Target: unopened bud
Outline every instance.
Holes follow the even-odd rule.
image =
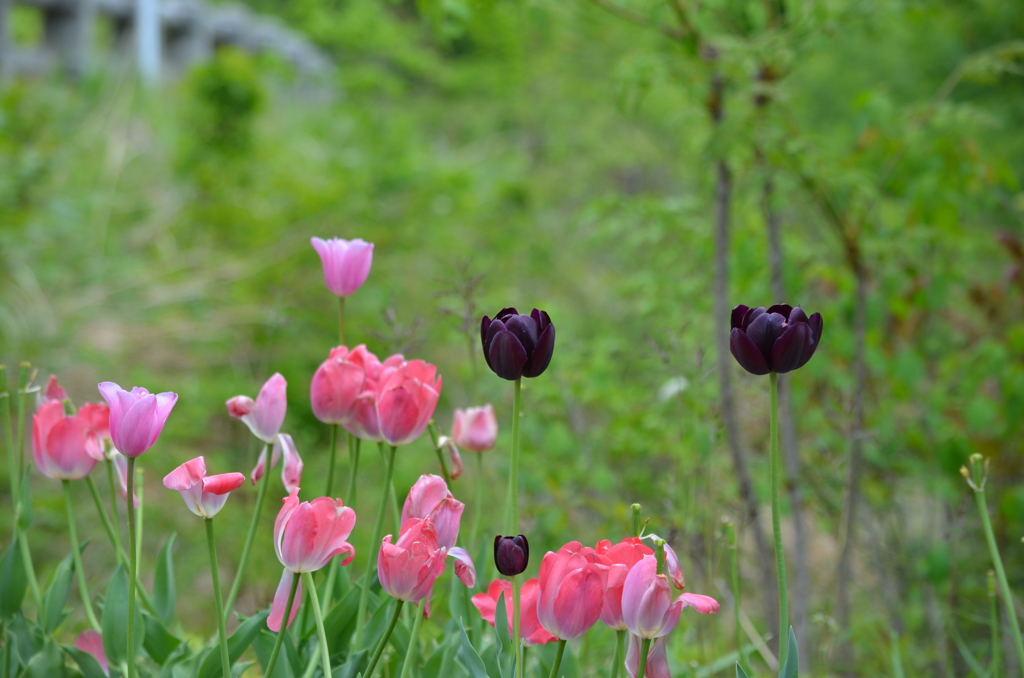
[[[631,505],[632,517],[632,532],[634,537],[639,537],[641,532],[641,517],[640,512],[642,507],[638,502]]]
[[[970,487],[976,492],[980,492],[984,490],[988,472],[988,460],[984,458],[981,454],[975,453],[970,456],[968,461],[969,465],[969,470],[966,466],[961,468],[961,473],[967,481]]]
[[[494,558],[497,571],[506,576],[515,576],[525,571],[529,561],[529,548],[527,539],[524,535],[510,536],[497,535],[494,541]]]

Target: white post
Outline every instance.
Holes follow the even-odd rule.
[[[161,41],[161,26],[159,0],[136,0],[136,34],[138,53],[138,68],[143,82],[148,85],[154,85],[158,83],[160,75]]]

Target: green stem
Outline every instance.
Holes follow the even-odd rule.
[[[339,345],[344,345],[345,341],[345,297],[339,297],[339,317],[338,321],[339,341]]]
[[[229,678],[231,674],[231,663],[228,648],[223,601],[220,584],[215,542],[213,522],[213,518],[204,518],[206,529],[214,594],[216,615],[218,623],[218,634],[223,674],[224,678]]]
[[[330,427],[330,455],[326,491],[324,496],[328,497],[332,497],[333,485],[335,471],[338,430],[338,424],[332,424]]]
[[[423,614],[421,610],[414,610],[415,614],[415,618],[411,632],[408,649],[405,657],[400,675],[400,678],[411,678],[412,673],[411,668],[415,661],[415,649],[423,618]]]
[[[128,470],[127,475],[127,492],[129,531],[129,588],[127,634],[127,678],[136,678],[137,674],[135,651],[135,605],[137,572],[136,521],[134,498],[135,472],[135,457],[127,457]]]
[[[740,587],[738,553],[736,538],[735,526],[730,520],[727,524],[728,549],[730,553],[731,577],[731,582],[733,594],[733,611],[735,640],[738,656],[738,661],[742,669],[746,670],[742,641],[742,629],[740,619]]]
[[[19,386],[17,406],[17,421],[18,421],[16,446],[15,450],[18,463],[18,479],[24,478],[24,458],[25,400],[29,394],[27,393],[28,378],[28,374],[30,366],[28,362],[21,362],[19,368]]]
[[[88,487],[92,496],[105,530],[115,551],[115,555],[118,563],[126,563],[126,559],[118,530],[114,525],[103,506],[103,502],[96,484],[91,475],[85,478]],[[113,462],[105,462],[109,472]],[[117,516],[115,512],[115,520],[117,520]],[[109,480],[113,481],[112,475]]]
[[[289,594],[280,628],[277,634],[274,647],[266,668],[264,675],[268,678],[272,678],[274,668],[288,628],[288,623],[299,583],[301,578],[297,574],[293,573],[292,581]]]
[[[350,435],[348,437],[350,456],[350,463],[348,489],[345,499],[345,504],[354,508],[356,500],[357,488],[357,472],[361,443],[361,439]]]
[[[371,579],[376,568],[376,555],[379,551],[379,546],[385,513],[387,509],[388,489],[391,485],[396,447],[392,447],[390,457],[385,459],[385,472],[384,487],[378,512],[371,537],[370,546],[371,555],[370,564],[364,576],[356,620],[356,629],[352,645],[353,650],[358,649],[363,629]]]
[[[516,678],[523,678],[522,649],[520,619],[520,585],[518,576],[512,576],[513,596],[513,640],[516,659]]]
[[[319,641],[320,654],[324,676],[327,677],[332,675],[330,663],[329,651],[327,643],[326,633],[324,628],[322,612],[320,607],[314,582],[310,572],[303,572],[302,578],[310,597],[310,601],[316,624]]]
[[[235,577],[231,587],[225,607],[226,614],[230,614],[239,593],[256,532],[259,525],[259,519],[270,482],[271,470],[270,464],[271,458],[271,451],[268,446],[264,448],[267,454],[263,477],[258,491],[256,503],[253,513]]]
[[[471,532],[471,544],[477,544],[476,540],[479,536],[480,522],[481,515],[483,511],[482,493],[483,485],[483,453],[476,453],[473,455],[477,458],[476,481],[474,500],[474,514]]]
[[[506,531],[512,535],[518,534],[519,509],[518,502],[518,484],[520,440],[521,394],[521,379],[517,379],[514,383],[514,392],[511,465],[509,481],[508,507],[506,511]]]
[[[778,584],[779,602],[779,666],[785,666],[788,652],[787,633],[789,628],[788,615],[788,602],[786,569],[781,530],[781,508],[779,494],[780,475],[779,466],[778,396],[778,374],[771,371],[770,376],[770,475],[772,520]]]
[[[404,600],[397,600],[395,608],[388,626],[376,648],[365,673],[363,674],[364,678],[372,678],[376,666],[386,646],[399,619],[402,608],[404,604]]]
[[[990,569],[987,574],[987,585],[990,608],[990,621],[992,652],[990,674],[991,678],[999,678],[1001,671],[1001,644],[997,592],[994,572]]]
[[[548,678],[558,678],[558,673],[567,641],[559,638],[555,659]]]
[[[442,448],[440,445],[440,437],[437,428],[433,419],[431,419],[428,425],[428,430],[434,446],[437,457],[441,467],[442,475],[447,485],[451,483],[451,477],[447,467]]]
[[[641,644],[641,649],[638,661],[637,678],[644,678],[645,674],[647,661],[651,643],[651,639],[647,638],[643,638]]]
[[[0,364],[0,403],[2,403],[2,413],[4,425],[5,443],[8,455],[9,479],[11,487],[12,502],[15,510],[10,514],[16,518],[19,496],[20,475],[18,473],[18,466],[15,456],[15,447],[12,429],[12,423],[10,403],[10,395],[8,388],[6,366]]]
[[[623,652],[626,633],[626,630],[616,630],[616,642],[610,678],[618,678],[620,669],[624,662]]]
[[[73,560],[83,605],[88,622],[94,630],[100,631],[101,627],[93,611],[87,585],[87,581],[81,557],[80,545],[78,540],[76,522],[74,516],[73,503],[69,480],[62,480],[68,526],[71,543]]]
[[[1004,567],[998,549],[988,513],[984,487],[984,482],[974,491],[984,532],[1007,613],[1009,619],[1017,653],[1019,666],[1024,674],[1024,643],[1014,607],[1012,591],[1009,586]]]

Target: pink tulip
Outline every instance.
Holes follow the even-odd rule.
[[[90,629],[80,633],[75,640],[75,647],[80,650],[89,654],[96,660],[104,674],[109,675],[109,663],[103,645],[101,634],[94,630]]]
[[[122,498],[127,498],[127,479],[128,475],[127,462],[127,458],[120,454],[116,449],[112,449],[109,454],[111,462],[113,462],[118,473],[118,477]],[[139,505],[139,498],[134,496],[135,505]]]
[[[348,360],[362,364],[365,371],[365,381],[361,391],[352,408],[352,419],[342,424],[351,435],[364,440],[376,442],[384,441],[380,431],[379,415],[377,408],[380,386],[394,372],[406,362],[401,354],[390,355],[383,363],[362,345],[353,350],[347,357]]]
[[[548,632],[540,623],[537,616],[537,602],[539,595],[539,579],[531,578],[522,583],[520,590],[520,633],[526,645],[542,645],[557,640],[555,636]],[[509,634],[513,634],[513,616],[512,583],[504,579],[496,579],[490,584],[486,593],[479,593],[473,596],[471,601],[481,614],[482,618],[493,626],[495,625],[498,596],[503,594],[508,622]]]
[[[230,493],[244,484],[245,475],[235,472],[208,476],[204,458],[199,456],[183,464],[164,477],[163,483],[166,488],[180,493],[188,509],[198,516],[209,519],[214,517],[224,506]]]
[[[338,238],[326,240],[315,237],[310,242],[321,258],[325,282],[329,290],[335,295],[341,298],[350,297],[365,281],[371,268],[374,245],[359,239],[349,241]]]
[[[436,367],[421,360],[412,360],[404,363],[389,374],[379,387],[377,406],[381,435],[388,444],[395,446],[410,443],[419,437],[426,428],[435,409],[442,387],[442,379],[438,376]]]
[[[718,611],[719,605],[713,598],[696,594],[683,594],[672,601],[672,589],[667,575],[657,574],[657,558],[653,555],[648,555],[630,569],[624,583],[621,603],[624,622],[630,633],[641,638],[652,639],[663,637],[671,632],[677,624],[681,611],[686,607],[693,607],[699,612],[706,614]]]
[[[614,564],[625,566],[627,572],[637,563],[646,556],[654,554],[653,550],[642,544],[641,540],[636,537],[630,537],[613,546],[609,540],[603,540],[597,543],[596,548],[597,553],[606,557]],[[601,621],[615,630],[626,630],[626,626],[622,614],[622,596],[625,577],[614,587],[610,585],[605,595],[601,616]]]
[[[113,382],[101,382],[98,387],[100,392],[110,409],[110,433],[115,448],[125,456],[134,458],[143,454],[156,442],[177,399],[177,394],[168,392],[152,395],[145,388],[135,387],[129,393]]]
[[[568,640],[581,636],[594,625],[601,615],[605,593],[611,576],[615,584],[621,576],[622,565],[612,565],[610,561],[591,548],[582,546],[579,542],[569,542],[557,552],[548,552],[544,557],[540,566],[539,581],[540,590],[537,609],[540,623],[559,639]]]
[[[89,423],[85,417],[77,416],[70,417],[65,415],[63,402],[54,400],[45,403],[33,416],[33,434],[32,439],[34,459],[37,467],[45,475],[53,479],[76,480],[86,477],[94,468],[96,461],[87,451],[87,442],[90,432]]]
[[[270,614],[267,619],[267,625],[270,630],[276,632],[280,631],[287,606],[288,598],[293,580],[298,574],[289,569],[285,568],[273,599]],[[290,626],[298,612],[302,600],[303,586],[300,578],[296,591],[289,617],[285,626]]]
[[[685,584],[679,560],[675,552],[667,541],[662,539],[657,534],[649,533],[643,536],[643,539],[649,539],[653,543],[660,540],[665,542],[664,546],[665,552],[665,572],[672,581],[675,587],[681,590],[685,588]]]
[[[230,415],[243,421],[257,438],[268,444],[272,444],[279,432],[285,418],[287,406],[286,392],[287,382],[280,373],[275,373],[262,387],[255,402],[245,395],[236,396],[225,402]]]
[[[412,519],[405,525],[397,543],[392,544],[392,535],[388,535],[383,539],[377,562],[378,578],[384,590],[395,599],[417,603],[425,598],[429,600],[435,580],[444,572],[446,549],[438,544],[436,531],[428,519]]]
[[[454,498],[443,479],[435,475],[422,475],[412,487],[402,509],[400,537],[418,520],[428,519],[434,528],[439,546],[445,548],[448,556],[456,560],[455,566],[456,576],[468,587],[475,586],[475,566],[469,554],[463,549],[455,546],[459,531],[461,518],[465,507],[463,503]]]
[[[56,375],[50,374],[47,385],[45,389],[37,393],[37,409],[47,402],[57,401],[62,403],[69,398],[69,394],[59,385]]]
[[[464,473],[464,465],[458,448],[453,439],[446,436],[441,436],[439,440],[439,445],[448,455],[448,459],[450,466],[448,473],[451,480],[456,480]]]
[[[665,638],[658,638],[651,644],[644,673],[645,678],[671,678],[666,652]],[[629,678],[637,678],[637,673],[639,666],[639,660],[642,650],[642,640],[634,635],[630,635],[625,662],[626,671]]]
[[[498,433],[498,425],[493,408],[489,403],[482,407],[475,407],[455,410],[451,436],[459,447],[465,450],[478,453],[494,449]]]
[[[376,356],[366,350],[365,345],[361,345],[350,351],[344,345],[331,349],[329,358],[322,363],[313,376],[310,388],[310,395],[313,413],[321,422],[331,424],[344,424],[353,420],[356,414],[355,410],[356,400],[363,391],[367,376],[367,362],[377,361]]]
[[[271,458],[271,469],[278,464],[283,452],[284,462],[282,470],[282,481],[287,492],[291,492],[299,488],[304,465],[298,453],[291,435],[287,434],[279,434],[273,443]],[[264,447],[250,476],[253,486],[262,478],[266,464],[267,448]]]

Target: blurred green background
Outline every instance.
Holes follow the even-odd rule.
[[[225,49],[181,78],[147,91],[125,69],[105,68],[76,83],[61,77],[9,81],[0,88],[0,355],[9,366],[28,359],[44,378],[55,372],[77,403],[97,400],[99,380],[180,394],[159,445],[146,454],[144,579],[169,533],[177,532],[179,614],[190,632],[213,633],[210,578],[199,521],[158,481],[178,464],[202,453],[212,472],[251,471],[257,450],[245,426],[226,415],[224,400],[256,391],[275,370],[289,381],[288,431],[306,462],[304,495],[319,494],[327,463],[328,430],[311,416],[309,378],[336,341],[336,301],[325,288],[310,236],[360,238],[376,243],[371,277],[348,302],[348,342],[433,362],[445,379],[436,420],[447,431],[453,408],[492,402],[503,429],[497,448],[483,457],[485,497],[505,497],[512,387],[489,372],[479,356],[478,318],[508,305],[548,310],[558,330],[552,367],[526,384],[521,513],[537,569],[542,554],[566,542],[627,537],[632,501],[682,556],[688,589],[731,601],[723,518],[739,523],[744,610],[763,634],[773,619],[721,421],[714,338],[729,327],[712,309],[716,161],[727,161],[734,183],[728,305],[790,302],[824,315],[823,344],[812,361],[790,379],[799,455],[807,537],[802,553],[810,575],[801,647],[812,675],[967,675],[990,658],[986,572],[990,566],[973,501],[957,469],[973,451],[991,457],[990,507],[1012,587],[1024,592],[1024,460],[1020,445],[1024,407],[1024,195],[1018,179],[1024,172],[1024,5],[1004,0],[834,0],[812,4],[711,0],[692,8],[701,42],[674,39],[637,23],[674,26],[673,2],[627,1],[620,17],[596,0],[252,0],[310,36],[334,61],[337,71],[319,82],[303,79],[272,59]],[[669,651],[675,675],[730,675],[732,663],[713,664],[733,650],[731,607],[711,619],[686,613]],[[768,529],[768,382],[732,366],[740,439]],[[43,577],[68,551],[59,484],[35,474],[32,546]],[[270,536],[281,488],[275,479],[239,611],[268,606],[280,574]],[[850,451],[856,437],[864,447],[849,584],[854,607],[845,627],[836,621],[837,566],[844,541]],[[503,499],[472,505],[477,461],[464,452],[467,470],[452,489],[468,505],[462,538],[473,553],[500,527]],[[223,580],[230,582],[256,494],[249,485],[235,493],[218,519]],[[114,561],[85,488],[75,486],[90,582],[102,591]],[[367,449],[360,470],[356,573],[364,567],[382,468]],[[773,299],[763,196],[768,177],[780,226],[786,299]],[[864,427],[856,421],[855,259],[866,289]],[[585,676],[606,676],[614,636],[601,627],[572,649]],[[401,498],[419,474],[437,470],[427,437],[399,451],[396,487]],[[716,73],[723,84],[724,120],[713,125],[707,104]],[[436,617],[424,633],[439,636],[447,606],[435,603]],[[467,530],[477,509],[484,515],[481,537]],[[789,539],[791,591],[796,545]]]

